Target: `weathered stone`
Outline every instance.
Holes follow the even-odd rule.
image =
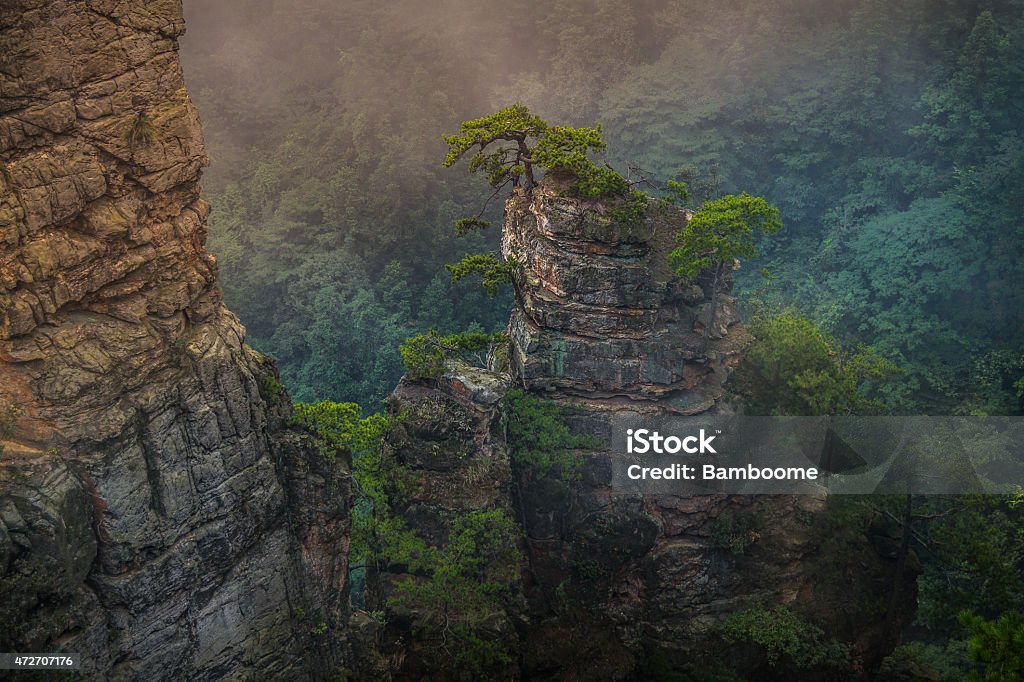
[[[709,317],[710,282],[680,282],[666,265],[673,234],[687,218],[686,212],[667,209],[651,210],[645,221],[618,223],[600,205],[560,196],[554,189],[543,186],[527,197],[519,192],[507,201],[503,249],[506,256],[526,264],[524,274],[517,286],[517,303],[509,328],[513,342],[512,361],[516,372],[532,389],[593,397],[628,396],[633,399],[657,399],[668,405],[675,394],[689,394],[699,387],[703,394],[698,401],[691,395],[677,402],[681,413],[706,410],[722,395],[721,384],[725,366],[739,357],[749,341],[727,296],[732,278],[724,277],[715,300],[715,328],[706,340],[703,329]]]
[[[825,497],[619,495],[611,488],[610,451],[586,452],[578,478],[566,481],[515,466],[480,466],[495,451],[507,457],[503,434],[495,431],[505,387],[521,385],[571,408],[566,420],[572,430],[609,444],[613,419],[721,411],[727,375],[752,341],[734,311],[728,275],[714,292],[707,272],[692,280],[677,279],[667,267],[667,255],[687,214],[654,207],[640,223],[617,223],[603,205],[564,197],[551,185],[541,185],[529,196],[517,191],[506,205],[503,252],[524,264],[508,331],[512,346],[507,365],[494,362],[494,374],[459,367],[434,385],[401,384],[392,397],[393,410],[413,417],[393,434],[385,454],[421,473],[420,481],[404,519],[435,546],[447,542],[441,511],[511,505],[523,529],[529,566],[521,581],[526,606],[506,615],[520,626],[519,674],[534,679],[634,680],[646,651],[664,651],[684,668],[701,658],[715,629],[729,614],[753,605],[787,605],[824,627],[829,635],[850,643],[870,662],[891,643],[881,638],[883,613],[869,596],[893,581],[892,538],[850,532],[836,558],[825,556],[829,536],[814,524],[824,513]],[[404,644],[390,643],[407,658],[397,674],[402,680],[428,674],[446,676],[444,663],[420,640],[399,628]],[[913,610],[913,567],[900,579],[906,583],[900,617],[905,620]],[[821,580],[821,564],[840,563],[825,570],[844,574],[842,586]],[[735,523],[741,530],[736,538],[722,530]],[[704,333],[714,301],[714,326]]]
[[[325,459],[309,438],[286,429],[288,402],[270,406],[260,395],[259,382],[276,371],[270,362],[244,345],[244,329],[222,303],[214,258],[204,250],[208,205],[200,198],[199,176],[206,159],[196,113],[184,88],[175,41],[183,29],[180,2],[16,0],[0,4],[0,408],[16,404],[23,412],[0,460],[0,618],[16,628],[0,628],[0,649],[82,653],[84,674],[91,679],[306,679],[344,664],[342,637],[347,614],[349,475],[346,461]],[[328,632],[314,637],[311,624],[293,617],[298,608],[325,624]]]
[[[510,489],[511,471],[501,423],[500,400],[508,389],[508,377],[454,363],[442,377],[429,386],[403,381],[388,399],[388,412],[400,417],[384,444],[382,458],[402,466],[410,482],[402,504],[393,511],[400,515],[408,528],[433,547],[444,547],[454,524],[470,512],[500,508],[513,515]],[[381,634],[381,651],[391,662],[361,656],[358,665],[359,679],[377,679],[382,668],[398,679],[461,679],[460,671],[442,643],[447,634],[432,627],[424,632],[418,615],[393,599],[398,581],[423,579],[403,565],[391,564],[382,573],[368,576],[368,608],[385,608],[376,599],[383,596],[390,611],[387,632]],[[499,612],[487,615],[478,634],[503,641],[513,650],[519,649],[515,614]],[[518,679],[518,666],[514,664],[490,666],[485,677],[494,680]]]
[[[509,328],[516,380],[576,408],[570,423],[577,432],[607,437],[613,415],[694,414],[718,410],[729,370],[752,341],[732,308],[731,276],[723,278],[716,293],[707,272],[691,281],[675,278],[666,266],[674,235],[689,215],[653,208],[641,225],[617,226],[601,215],[601,206],[568,198],[543,185],[528,198],[516,193],[507,204],[503,246],[505,255],[525,263]],[[646,647],[698,653],[709,632],[730,613],[753,604],[785,604],[815,618],[834,636],[854,643],[869,661],[887,644],[877,638],[883,613],[849,599],[848,591],[821,584],[816,573],[824,538],[801,519],[821,516],[824,498],[708,496],[623,498],[613,494],[599,457],[583,469],[583,477],[568,489],[528,476],[521,480],[520,504],[527,537],[542,539],[531,555],[535,590],[550,594],[562,588],[598,619],[593,624],[599,631],[614,622],[621,643],[636,655]],[[853,533],[849,539],[860,562],[857,584],[868,593],[892,580],[892,557],[872,550],[868,537]],[[724,518],[757,520],[746,551],[737,556],[715,544],[715,528]],[[820,605],[839,603],[852,618],[841,622]],[[912,597],[901,605],[904,618],[914,610]],[[913,593],[913,571],[900,578],[912,583],[903,595]]]

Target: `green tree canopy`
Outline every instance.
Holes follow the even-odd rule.
[[[764,415],[810,416],[845,414],[875,414],[883,409],[882,403],[865,395],[866,381],[886,378],[899,372],[898,367],[878,356],[870,347],[861,347],[854,353],[845,353],[836,340],[818,328],[810,321],[792,312],[786,312],[776,316],[756,321],[751,328],[758,340],[738,367],[731,381],[735,391],[743,396],[749,413]]]
[[[682,245],[670,253],[670,261],[676,272],[683,276],[694,277],[702,271],[735,258],[752,258],[758,256],[754,241],[756,233],[771,234],[783,228],[779,210],[762,198],[743,193],[739,195],[729,195],[707,202],[676,235],[676,240]]]
[[[612,168],[595,164],[589,157],[590,153],[605,150],[601,126],[575,128],[564,126],[552,126],[520,104],[515,104],[490,115],[464,122],[458,133],[443,136],[449,150],[443,162],[444,167],[451,167],[473,149],[478,150],[469,159],[469,172],[485,171],[491,186],[498,191],[510,183],[530,191],[537,185],[535,169],[569,173],[576,179],[569,189],[570,195],[588,198],[603,196],[626,196],[630,189],[629,183]],[[476,217],[459,220],[456,227],[461,231],[472,228],[488,226],[480,212]]]
[[[961,615],[960,620],[969,633],[968,648],[972,660],[983,665],[983,671],[973,671],[969,679],[973,682],[1010,682],[1021,679],[1024,674],[1024,624],[1019,613],[1012,611],[1006,612],[996,620],[988,621],[965,610]]]
[[[527,107],[518,104],[502,109],[494,114],[462,122],[459,133],[444,136],[444,140],[450,147],[442,165],[447,168],[452,166],[474,147],[479,149],[470,159],[469,170],[473,172],[484,170],[492,187],[501,187],[510,181],[518,185],[521,176],[525,176],[525,185],[528,190],[535,184],[531,143],[548,134],[548,124],[539,117],[531,114]],[[501,145],[503,141],[512,145]]]

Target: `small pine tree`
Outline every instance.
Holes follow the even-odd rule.
[[[670,263],[678,275],[692,278],[709,268],[714,271],[710,310],[705,326],[703,338],[705,345],[714,322],[718,283],[726,265],[735,259],[756,257],[758,253],[754,242],[757,233],[772,234],[783,227],[778,209],[762,198],[744,193],[740,195],[731,195],[707,202],[676,235],[676,240],[681,245],[669,254]]]

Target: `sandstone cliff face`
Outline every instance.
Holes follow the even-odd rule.
[[[788,605],[873,661],[886,646],[883,621],[897,563],[873,547],[893,543],[884,530],[860,528],[838,534],[827,519],[824,496],[622,495],[613,491],[606,456],[616,456],[604,445],[587,458],[577,481],[537,475],[513,460],[479,482],[466,477],[466,472],[495,466],[494,452],[510,457],[501,433],[462,454],[454,466],[440,466],[415,455],[430,445],[441,418],[417,418],[415,429],[391,437],[392,456],[414,470],[429,470],[435,482],[422,490],[405,515],[411,527],[424,529],[422,510],[470,504],[511,505],[523,531],[523,550],[530,563],[520,586],[526,601],[507,615],[517,627],[518,676],[528,679],[635,679],[642,661],[655,650],[683,668],[709,656],[708,638],[729,614],[750,606]],[[713,293],[711,277],[688,281],[675,278],[666,265],[673,234],[687,217],[683,212],[652,206],[642,224],[624,224],[598,202],[582,202],[561,196],[555,186],[543,184],[529,196],[517,192],[507,203],[503,240],[504,254],[525,264],[509,326],[509,362],[493,366],[487,401],[475,400],[465,385],[488,383],[478,369],[472,381],[456,366],[432,386],[401,385],[393,397],[395,407],[413,400],[464,403],[456,420],[469,432],[490,427],[500,416],[502,386],[520,386],[570,408],[573,429],[607,440],[613,422],[669,414],[705,414],[723,411],[724,382],[752,340],[733,310],[730,276]],[[430,663],[413,639],[399,677],[413,679],[412,671]],[[913,614],[913,569],[905,575],[899,618]],[[730,552],[728,541],[744,545],[743,552]]]
[[[198,118],[184,86],[175,40],[184,30],[180,2],[11,0],[0,5],[0,408],[17,410],[17,424],[0,457],[0,593],[4,594],[0,650],[80,652],[89,679],[199,679],[303,677],[309,669],[338,663],[335,630],[315,638],[309,632],[321,621],[333,627],[346,616],[348,477],[345,463],[325,461],[307,438],[284,427],[289,408],[272,363],[244,345],[244,329],[222,303],[214,258],[204,250],[208,205],[200,198],[199,177],[206,160]]]
[[[719,285],[715,314],[710,316],[711,280],[682,281],[672,276],[667,256],[674,246],[673,235],[687,215],[682,210],[652,206],[645,221],[622,223],[600,203],[568,200],[548,185],[527,196],[517,193],[506,204],[506,226],[503,236],[503,254],[525,264],[524,279],[517,287],[517,302],[510,324],[513,370],[532,390],[588,399],[617,398],[658,402],[658,408],[689,415],[712,409],[720,397],[728,367],[740,357],[750,339],[738,322],[728,293],[732,276],[726,276]],[[710,320],[712,327],[705,342],[704,327]]]

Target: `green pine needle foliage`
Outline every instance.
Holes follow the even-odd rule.
[[[454,282],[458,282],[467,277],[474,276],[480,276],[482,285],[489,296],[495,297],[502,285],[513,283],[523,268],[523,264],[514,258],[504,261],[499,260],[493,253],[485,254],[472,254],[464,256],[459,263],[446,265],[446,269],[451,273]]]
[[[455,224],[455,231],[458,236],[463,236],[471,232],[482,230],[490,227],[490,221],[479,217],[466,218],[458,219]]]
[[[578,477],[584,459],[576,450],[594,447],[599,443],[592,436],[574,434],[565,420],[572,412],[571,408],[517,389],[508,392],[505,397],[505,420],[507,441],[513,461],[533,476],[541,478],[551,476],[564,480],[572,480]]]
[[[494,142],[516,142],[539,138],[547,132],[548,126],[543,119],[530,113],[527,107],[516,104],[489,115],[463,122],[458,133],[442,136],[449,148],[442,166],[447,168],[455,164],[472,148],[478,147],[479,151],[470,161],[471,171],[475,171],[491,162],[487,159],[495,158],[503,159],[504,148],[488,154],[484,154],[484,149]],[[491,183],[493,187],[500,185],[501,181]]]
[[[834,640],[827,639],[824,632],[785,607],[780,606],[769,610],[757,606],[731,614],[724,622],[719,633],[724,642],[731,645],[746,644],[755,646],[760,649],[768,667],[777,670],[806,671],[817,669],[842,669],[850,664],[850,652],[846,646]]]
[[[293,405],[294,414],[290,423],[307,428],[324,441],[326,455],[332,457],[340,451],[347,451],[357,455],[375,451],[379,446],[381,441],[392,425],[393,419],[377,413],[363,419],[361,407],[355,403],[336,403],[329,400],[312,404],[297,403]]]
[[[397,584],[395,604],[417,614],[417,627],[430,636],[442,631],[451,637],[446,648],[458,669],[481,679],[489,668],[508,664],[512,659],[511,644],[487,629],[487,624],[511,605],[524,561],[519,546],[521,531],[514,521],[504,509],[489,509],[464,513],[455,518],[446,544],[439,548],[432,548],[418,568],[428,579],[404,578]]]
[[[968,631],[968,650],[971,660],[981,665],[982,669],[973,671],[968,679],[972,682],[1013,682],[1024,679],[1024,624],[1019,613],[1015,611],[1004,612],[998,619],[989,621],[968,611],[964,611],[960,616],[960,622]]]
[[[519,103],[489,115],[463,122],[458,133],[443,137],[449,148],[442,165],[449,168],[474,149],[475,153],[469,158],[469,172],[484,172],[491,187],[500,188],[509,183],[531,190],[536,183],[535,171],[541,170],[569,174],[575,178],[566,192],[571,196],[590,199],[601,197],[629,197],[631,189],[629,182],[612,168],[595,164],[590,158],[591,153],[603,151],[606,147],[601,126],[585,127],[551,126]],[[462,230],[479,219],[459,220]]]
[[[757,340],[729,380],[735,393],[743,397],[745,409],[750,414],[768,415],[807,416],[854,414],[877,414],[885,410],[882,402],[867,395],[872,384],[889,379],[899,374],[899,368],[879,355],[870,346],[859,346],[854,353],[845,352],[837,341],[808,320],[792,311],[757,320],[750,326]]]
[[[483,364],[483,358],[494,344],[508,340],[503,331],[490,334],[478,331],[470,331],[448,335],[439,335],[436,331],[432,330],[425,334],[421,334],[408,338],[400,348],[400,352],[407,371],[408,378],[415,381],[438,378],[445,370],[447,360],[453,358],[466,359],[471,358],[476,360],[478,364]]]
[[[755,244],[756,233],[773,234],[782,228],[779,210],[762,198],[744,193],[740,195],[730,195],[707,202],[687,223],[676,236],[676,241],[682,245],[669,254],[670,263],[679,275],[693,277],[714,265],[736,259],[754,258],[758,254]]]

